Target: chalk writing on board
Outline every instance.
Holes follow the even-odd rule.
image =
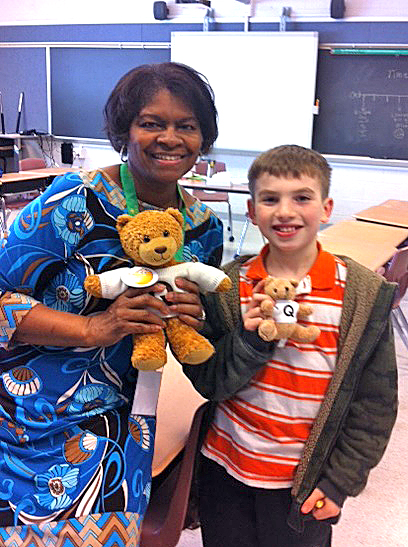
[[[317,89],[316,98],[319,99],[319,112],[315,119],[313,135],[313,148],[324,154],[334,154],[360,156],[366,156],[375,158],[408,160],[408,55],[332,55],[326,51],[319,51]]]
[[[358,91],[351,91],[350,97],[357,105],[354,110],[357,131],[359,139],[368,139],[371,133],[370,128],[372,124],[372,120],[376,115],[376,109],[381,108],[381,112],[387,111],[388,113],[392,130],[391,134],[394,139],[399,140],[404,139],[408,134],[408,95],[369,93]]]

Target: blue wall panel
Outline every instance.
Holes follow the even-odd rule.
[[[111,49],[53,48],[51,52],[51,82],[52,98],[51,102],[52,120],[52,133],[57,136],[63,136],[97,138],[106,138],[103,128],[103,107],[110,93],[120,77],[133,68],[144,63],[170,61],[170,49]]]
[[[46,73],[45,48],[1,48],[0,53],[0,90],[2,94],[4,111],[6,133],[12,133],[16,132],[17,112],[20,92],[24,92],[24,98],[20,126],[20,130],[34,129],[45,132],[47,131]]]

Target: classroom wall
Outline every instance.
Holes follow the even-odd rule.
[[[153,0],[123,0],[116,2],[114,11],[111,2],[104,0],[73,0],[68,4],[60,0],[20,0],[16,2],[3,3],[0,13],[0,26],[19,25],[98,23],[150,23],[163,24],[153,19]],[[400,164],[378,162],[370,165],[358,164],[342,159],[328,157],[333,170],[332,193],[335,203],[333,222],[350,217],[353,212],[383,200],[392,198],[408,200],[407,167]],[[278,21],[283,7],[291,5],[293,19],[335,22],[330,17],[330,0],[295,0],[279,2],[275,0],[253,0],[250,6],[234,0],[211,0],[216,21],[243,21],[249,14],[254,22],[273,20]],[[406,20],[408,37],[408,0],[346,0],[346,21],[399,21]],[[75,164],[87,168],[107,165],[118,162],[118,156],[108,145],[78,140],[75,144],[75,150],[81,152],[82,159],[76,159]],[[203,5],[181,5],[169,0],[170,22],[202,22],[206,9]],[[244,179],[248,168],[253,158],[253,154],[219,153],[213,157],[225,161],[233,179]],[[246,207],[244,197],[232,196],[234,211],[243,215]],[[60,141],[54,145],[54,159],[60,164]],[[224,212],[225,207],[221,205],[214,208]],[[71,40],[79,39],[72,35]]]
[[[115,3],[112,10],[112,2],[105,0],[71,0],[68,4],[63,0],[20,0],[16,2],[3,2],[0,14],[0,24],[57,24],[80,23],[137,23],[154,22],[153,11],[153,0],[121,0]],[[282,1],[272,0],[252,0],[249,6],[236,0],[212,0],[211,5],[215,17],[236,19],[250,15],[255,18],[267,19],[280,17],[283,7],[290,6],[293,18],[322,17],[330,17],[330,0],[286,0]],[[387,17],[408,17],[408,0],[391,0],[387,2],[383,0],[346,0],[346,17],[368,18]],[[200,5],[176,4],[174,0],[168,0],[169,16],[184,20],[191,20],[202,19],[206,11],[205,7]]]

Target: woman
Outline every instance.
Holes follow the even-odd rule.
[[[129,72],[117,84],[105,106],[106,129],[114,149],[121,152],[124,163],[87,173],[70,174],[60,177],[19,215],[11,228],[9,238],[0,255],[1,331],[0,439],[0,544],[13,537],[37,546],[53,545],[57,541],[63,547],[88,545],[86,538],[92,537],[91,545],[119,545],[136,546],[149,497],[155,421],[151,416],[129,415],[138,373],[130,366],[131,334],[154,332],[163,327],[162,320],[147,307],[167,314],[168,306],[148,293],[153,289],[129,289],[112,303],[90,297],[84,292],[83,281],[86,275],[126,265],[130,262],[122,251],[115,226],[117,215],[149,208],[179,207],[185,218],[184,245],[178,255],[185,260],[197,259],[212,265],[219,265],[222,253],[222,224],[209,209],[186,193],[176,182],[195,164],[199,154],[207,151],[217,137],[217,115],[210,86],[191,68],[173,63],[142,66]],[[170,307],[189,325],[199,329],[202,310],[196,285],[180,278],[177,284],[187,292],[169,294]]]

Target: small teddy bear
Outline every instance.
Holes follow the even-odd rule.
[[[174,283],[176,277],[183,277],[197,283],[201,291],[224,292],[230,289],[232,285],[230,278],[220,269],[197,262],[185,262],[179,263],[173,258],[182,243],[184,220],[180,210],[169,208],[164,211],[149,210],[141,212],[134,216],[124,214],[117,218],[117,228],[123,249],[137,267],[126,267],[104,272],[97,275],[88,275],[83,283],[87,292],[94,296],[101,298],[113,299],[130,287],[146,287],[158,282],[163,284],[171,291],[181,291]],[[214,348],[210,342],[193,328],[173,316],[163,318],[166,323],[165,332],[133,335],[133,350],[131,360],[133,366],[140,370],[156,370],[166,363],[167,357],[165,348],[167,339],[174,354],[179,362],[194,365],[206,361],[214,352]]]
[[[266,341],[279,340],[278,346],[282,347],[289,338],[297,342],[305,343],[309,343],[317,339],[320,334],[320,329],[313,325],[306,327],[298,324],[297,319],[309,316],[312,312],[311,306],[301,303],[295,302],[296,288],[299,283],[295,280],[290,280],[268,276],[266,279],[264,288],[265,294],[271,297],[273,301],[269,300],[263,300],[260,306],[265,319],[260,324],[258,328],[258,333],[261,338]]]

